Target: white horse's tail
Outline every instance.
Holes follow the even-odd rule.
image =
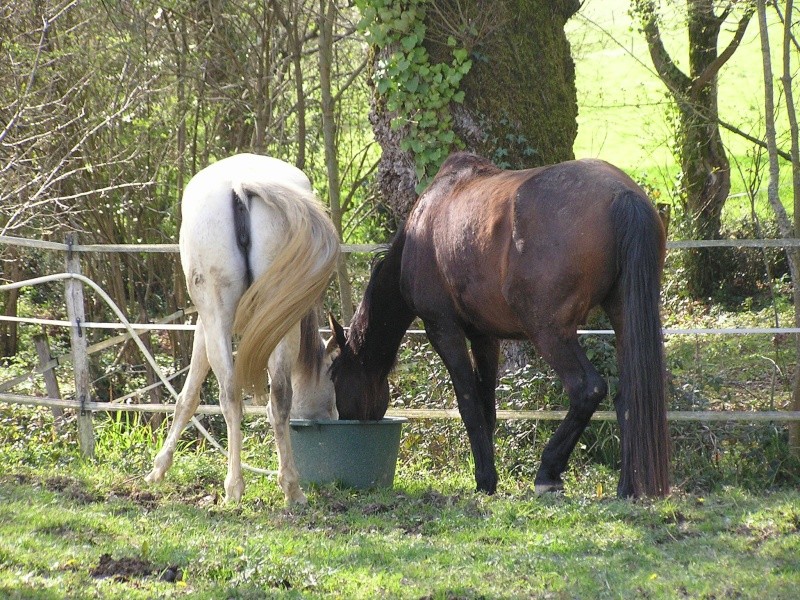
[[[279,251],[265,272],[252,283],[239,302],[235,316],[234,331],[240,335],[237,357],[234,366],[234,386],[236,390],[251,389],[258,395],[266,393],[268,359],[280,341],[318,302],[329,282],[338,260],[340,250],[338,235],[324,208],[313,193],[290,184],[271,181],[246,181],[234,186],[233,192],[241,198],[251,197],[275,208],[286,220]]]

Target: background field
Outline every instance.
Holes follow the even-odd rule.
[[[668,103],[666,88],[655,72],[644,40],[628,12],[629,0],[587,0],[579,12],[566,26],[575,59],[579,109],[577,138],[574,147],[576,157],[598,157],[616,164],[634,176],[644,178],[665,191],[672,188],[678,171],[669,149],[672,132],[666,120]],[[756,137],[763,138],[763,118],[764,110],[762,62],[758,25],[754,17],[739,48],[719,73],[719,113],[722,120]],[[680,68],[688,73],[687,37],[677,12],[666,12],[662,31],[667,49]],[[746,155],[752,150],[752,144],[723,128],[722,134],[734,169],[731,194],[739,194],[744,190],[741,178],[737,176],[736,160],[747,169],[753,161]],[[726,207],[726,214],[733,218],[749,213],[747,198],[733,198]],[[771,33],[774,49],[782,34],[779,23],[771,22]],[[779,133],[787,131],[784,109],[780,103]],[[773,70],[778,77],[782,67],[776,50],[773,54]],[[723,28],[721,48],[727,43],[733,30]],[[789,170],[783,172],[784,185],[789,186]],[[761,210],[768,215],[767,203],[762,197]],[[782,102],[776,90],[776,102]]]

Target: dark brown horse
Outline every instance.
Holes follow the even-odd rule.
[[[569,397],[569,412],[545,448],[535,483],[538,492],[563,488],[561,476],[578,439],[608,389],[579,344],[576,331],[594,306],[603,307],[615,331],[620,376],[619,391],[614,400],[621,431],[621,477],[618,489],[619,496],[667,495],[669,447],[665,402],[663,342],[659,312],[660,282],[665,252],[665,234],[657,212],[639,186],[620,170],[600,160],[578,160],[524,171],[503,171],[478,156],[458,152],[447,159],[427,190],[420,197],[385,257],[375,266],[363,300],[352,321],[348,338],[338,323],[332,322],[341,352],[331,367],[340,419],[380,419],[389,403],[388,380],[403,335],[416,315],[422,319],[428,337],[449,371],[475,462],[477,489],[490,493],[496,491],[497,475],[494,462],[495,394],[500,339],[528,338],[559,376]]]

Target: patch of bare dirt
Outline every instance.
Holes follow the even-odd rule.
[[[175,582],[182,580],[182,571],[178,566],[158,567],[146,560],[135,557],[113,558],[109,553],[105,553],[100,556],[98,564],[90,570],[90,575],[95,578],[112,578],[117,581],[126,582],[135,579],[139,579],[156,576],[162,581]]]
[[[84,483],[78,480],[72,478],[59,476],[54,476],[44,480],[44,487],[50,491],[60,493],[72,500],[81,504],[87,504],[105,501],[105,498],[95,491],[88,489]]]

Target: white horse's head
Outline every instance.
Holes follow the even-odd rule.
[[[329,341],[325,345],[317,373],[307,373],[301,370],[294,371],[292,375],[292,396],[291,418],[296,419],[323,420],[337,420],[338,418],[333,382],[330,376],[330,369],[334,355],[339,349]]]

